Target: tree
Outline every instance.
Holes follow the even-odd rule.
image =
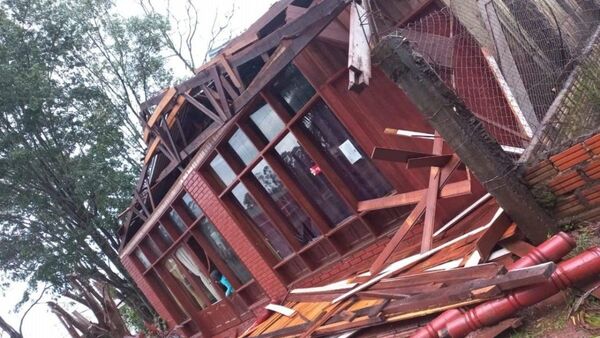
[[[185,15],[182,19],[179,14],[174,14],[171,9],[171,1],[167,0],[164,10],[164,15],[161,11],[152,0],[138,0],[138,2],[147,16],[152,17],[163,15],[168,21],[174,23],[174,28],[167,25],[157,27],[160,32],[164,45],[169,52],[169,57],[173,57],[183,64],[186,69],[193,74],[198,66],[205,63],[209,60],[211,52],[222,43],[231,39],[232,32],[229,28],[235,12],[233,5],[230,10],[221,15],[218,7],[215,11],[209,31],[209,35],[203,37],[207,41],[202,54],[198,49],[199,46],[195,43],[196,39],[200,37],[199,16],[198,8],[194,4],[193,0],[185,0],[183,3]],[[204,54],[200,62],[198,62],[197,55]]]
[[[10,338],[23,338],[23,324],[26,317],[33,307],[39,304],[39,303],[45,294],[49,287],[47,286],[42,289],[39,295],[29,306],[24,312],[21,317],[19,324],[18,330],[13,327],[0,316],[0,330],[6,332]],[[29,299],[25,299],[21,304],[22,304]]]
[[[153,319],[154,313],[130,278],[119,259],[116,235],[118,213],[126,207],[139,165],[139,130],[132,122],[138,104],[151,93],[168,84],[170,77],[161,56],[163,52],[154,24],[165,25],[163,21],[150,17],[124,19],[110,14],[111,2],[107,0],[5,0],[0,2],[0,266],[15,280],[28,281],[33,288],[41,282],[50,284],[54,292],[68,296],[70,274],[75,273],[84,280],[97,280],[111,286],[117,299],[122,300],[146,320]]]

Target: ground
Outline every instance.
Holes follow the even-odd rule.
[[[576,290],[570,290],[559,294],[534,307],[529,308],[520,313],[523,317],[523,325],[517,329],[505,333],[502,337],[517,338],[536,338],[540,337],[557,338],[569,338],[600,337],[600,300],[591,295],[582,299],[583,292]],[[600,245],[600,223],[587,223],[585,224],[572,224],[564,225],[563,229],[571,234],[576,240],[578,245],[569,256],[569,258],[583,251],[587,248]],[[581,305],[577,305],[581,299]]]

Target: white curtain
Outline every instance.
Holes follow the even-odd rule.
[[[179,248],[176,252],[176,256],[181,263],[193,274],[199,277],[207,289],[214,297],[219,302],[222,298],[219,293],[214,286],[212,282],[200,269],[195,263],[194,261],[187,251],[183,248]]]

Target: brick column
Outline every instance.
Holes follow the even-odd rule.
[[[287,292],[286,287],[276,275],[271,268],[265,261],[249,239],[240,228],[222,202],[212,191],[202,177],[196,172],[192,172],[184,183],[185,188],[203,210],[208,217],[210,219],[257,281],[271,299],[276,300],[283,298]]]

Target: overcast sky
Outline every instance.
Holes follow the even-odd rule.
[[[231,26],[235,34],[241,32],[263,14],[275,0],[195,0],[194,4],[200,9],[199,20],[204,27],[201,32],[209,30],[217,10],[222,14],[228,11],[235,5],[235,14]],[[53,314],[49,312],[44,302],[51,299],[51,295],[46,295],[40,305],[33,308],[25,319],[23,327],[24,338],[69,338],[68,334]],[[21,313],[13,313],[14,306],[21,298],[27,286],[23,283],[13,283],[6,289],[0,290],[0,315],[18,330]],[[138,0],[115,0],[118,12],[123,15],[136,15],[142,13],[137,4]],[[182,0],[171,0],[172,12],[175,13],[183,11]],[[197,35],[197,46],[204,46],[210,33]],[[169,63],[180,78],[182,75],[182,68],[175,62]],[[154,0],[155,5],[165,7],[168,0]],[[197,59],[202,59],[203,48],[199,48]],[[8,336],[0,332],[0,338],[4,338]],[[23,311],[28,307],[26,306],[21,310]]]

